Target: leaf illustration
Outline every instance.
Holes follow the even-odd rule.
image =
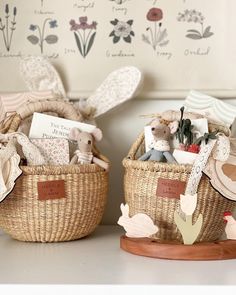
[[[115,43],[119,42],[120,38],[121,37],[114,36],[113,41],[113,43]]]
[[[207,26],[203,34],[204,37],[204,34],[208,34],[210,32],[211,26]]]
[[[160,47],[162,47],[166,46],[169,42],[169,40],[167,40],[159,44]]]
[[[133,24],[133,20],[129,20],[128,22],[127,20],[127,24],[129,24],[131,26]]]
[[[190,33],[195,33],[201,36],[201,33],[199,31],[192,29],[186,31]]]
[[[45,39],[45,41],[49,44],[53,44],[57,43],[58,39],[59,38],[55,35],[48,35]]]
[[[203,38],[207,38],[211,37],[214,33],[210,32],[211,28],[211,26],[208,26],[205,30],[203,34]]]
[[[157,39],[157,43],[160,43],[161,42],[168,36],[167,31],[168,30],[164,29],[159,36],[158,41]]]
[[[202,39],[202,36],[200,36],[196,34],[187,34],[186,37],[192,39],[196,40],[201,39]]]
[[[132,32],[131,30],[130,35],[135,36],[135,34],[133,30]]]
[[[96,32],[94,32],[90,38],[89,41],[86,53],[85,54],[86,57],[89,52],[94,42],[95,36],[96,36]]]
[[[145,43],[150,44],[151,44],[151,43],[148,36],[144,34],[142,34],[142,39]]]
[[[81,43],[79,37],[76,33],[75,31],[74,33],[77,45],[78,48],[82,56],[84,57],[84,55],[82,49]]]
[[[110,33],[109,37],[114,36],[115,31],[114,30]]]
[[[118,19],[113,20],[115,21],[110,21],[111,24],[115,26],[116,24],[117,26],[118,21],[119,23]]]
[[[128,36],[123,38],[125,42],[130,43],[131,43],[132,39],[131,39],[130,35]]]
[[[34,45],[38,44],[39,42],[39,38],[37,36],[33,35],[29,35],[27,38],[29,42],[30,42]]]

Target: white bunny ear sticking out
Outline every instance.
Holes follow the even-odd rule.
[[[129,67],[123,67],[110,73],[104,81],[87,100],[88,105],[96,109],[95,114],[95,118],[107,112],[117,106],[129,100],[134,97],[137,93],[140,85],[142,81],[142,75],[139,69],[130,65]]]
[[[58,73],[48,59],[42,56],[26,56],[21,58],[20,63],[20,73],[27,87],[31,91],[36,91],[51,90],[58,96],[65,99],[66,95],[64,87],[60,77]]]
[[[128,217],[129,215],[129,205],[127,204],[124,205],[123,202],[120,207],[122,214],[122,216],[124,216]]]

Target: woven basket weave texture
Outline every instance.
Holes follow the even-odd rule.
[[[21,166],[23,173],[17,180],[14,189],[0,205],[0,228],[17,240],[37,242],[54,242],[75,240],[86,236],[93,232],[102,219],[107,199],[108,185],[108,172],[94,164],[87,164],[84,165],[44,166]],[[2,133],[17,131],[21,121],[31,115],[36,111],[52,111],[68,119],[80,121],[81,117],[76,115],[76,113],[71,105],[67,103],[50,102],[50,104],[46,103],[32,103],[24,107],[15,114],[12,119],[7,121],[7,127],[2,125]],[[64,180],[65,188],[65,198],[40,201],[38,195],[38,182],[53,181],[56,180]],[[104,160],[108,161],[104,156],[100,155],[98,151],[94,150],[95,155]]]
[[[128,155],[123,161],[123,166],[125,167],[124,184],[125,201],[129,205],[130,211],[130,216],[140,213],[144,213],[151,217],[154,223],[159,226],[159,232],[153,237],[164,240],[173,240],[182,241],[182,237],[174,221],[174,212],[180,208],[180,199],[157,196],[156,192],[158,184],[158,180],[161,178],[174,180],[187,181],[190,175],[192,167],[191,165],[180,165],[164,163],[160,163],[152,161],[137,161],[138,154],[142,154],[144,150],[144,133],[142,132],[132,146]],[[229,200],[223,197],[212,187],[208,178],[203,174],[198,189],[198,200],[197,207],[193,216],[193,223],[195,223],[200,213],[203,213],[203,224],[202,229],[198,237],[197,241],[214,241],[219,239],[222,235],[224,231],[225,225],[223,221],[223,213],[226,211],[233,211],[235,207],[235,202]]]

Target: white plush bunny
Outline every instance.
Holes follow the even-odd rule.
[[[119,218],[118,223],[120,225],[124,228],[126,232],[126,236],[132,238],[142,238],[149,237],[157,233],[159,229],[158,228],[153,222],[151,218],[147,215],[142,213],[139,213],[130,218],[129,215],[129,208],[128,204],[124,205],[125,204],[121,204],[120,208],[123,215]]]

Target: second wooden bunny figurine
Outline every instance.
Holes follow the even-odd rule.
[[[73,157],[71,160],[70,164],[77,164],[75,163],[84,164],[89,164],[93,163],[98,165],[106,170],[108,170],[109,166],[108,163],[94,156],[92,150],[94,141],[100,141],[102,138],[102,132],[99,128],[95,128],[93,132],[91,133],[83,131],[81,131],[77,128],[72,128],[70,132],[69,138],[72,140],[77,141],[78,148],[75,152]]]

